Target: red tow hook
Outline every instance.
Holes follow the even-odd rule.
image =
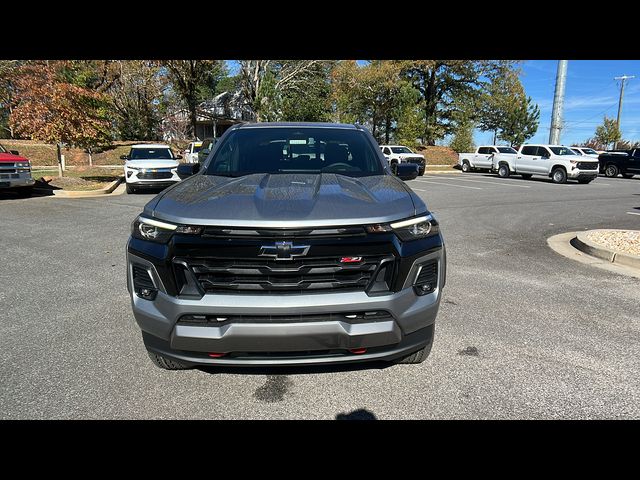
[[[211,352],[207,354],[209,355],[208,356],[212,358],[220,358],[225,356],[227,354],[225,353],[221,353]]]

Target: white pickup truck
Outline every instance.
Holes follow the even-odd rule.
[[[479,146],[474,153],[459,153],[459,164],[462,171],[466,173],[475,170],[480,169],[492,171],[502,158],[514,156],[517,154],[516,150],[511,147],[505,146],[493,146]]]
[[[527,144],[520,147],[516,155],[512,155],[496,161],[493,167],[501,178],[506,178],[513,174],[521,175],[524,179],[529,179],[533,175],[539,175],[550,177],[554,183],[566,183],[567,179],[576,179],[579,183],[588,184],[598,176],[599,163],[597,159],[585,156],[579,156],[570,147],[558,145],[533,145]]]

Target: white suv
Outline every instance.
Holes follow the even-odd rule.
[[[128,155],[124,155],[120,158],[126,160],[124,167],[126,186],[127,193],[135,193],[136,189],[149,188],[166,187],[181,180],[177,173],[178,161],[182,156],[174,154],[168,145],[160,144],[138,144],[132,146]]]

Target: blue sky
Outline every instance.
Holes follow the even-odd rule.
[[[560,139],[562,144],[576,144],[593,136],[596,127],[602,123],[603,115],[616,118],[620,85],[613,77],[624,75],[636,75],[636,78],[627,81],[621,120],[623,138],[634,141],[640,141],[640,60],[569,60],[565,90],[565,98],[563,119],[565,123]],[[544,143],[548,141],[557,65],[557,60],[535,60],[523,62],[521,80],[526,92],[539,107],[541,112],[538,133],[528,142],[539,142]],[[492,134],[476,131],[474,137],[476,144],[492,143]],[[237,62],[228,61],[233,74],[237,72]]]
[[[624,74],[637,76],[626,82],[621,121],[623,137],[628,140],[640,140],[640,61],[612,60],[569,60],[568,64],[563,115],[565,127],[561,132],[560,142],[564,144],[575,144],[592,137],[597,126],[601,124],[605,114],[609,117],[616,118],[621,83],[613,78]],[[557,66],[557,60],[537,60],[523,62],[521,80],[526,92],[539,107],[541,112],[538,132],[529,142],[539,142],[544,143],[548,142]],[[491,143],[492,137],[490,133],[476,132],[474,139],[477,144]]]

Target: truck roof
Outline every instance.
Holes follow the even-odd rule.
[[[152,148],[157,149],[170,148],[170,146],[165,144],[135,144],[131,146],[132,149],[145,148]]]

